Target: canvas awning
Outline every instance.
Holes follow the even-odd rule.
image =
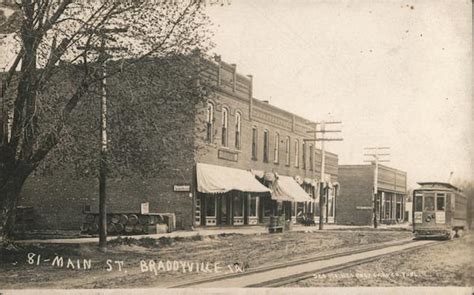
[[[314,201],[292,177],[279,175],[273,185],[272,198],[273,199],[281,201],[309,202]]]
[[[261,184],[250,171],[202,163],[197,163],[196,169],[197,171],[197,190],[202,193],[224,193],[233,190],[245,192],[254,192],[256,193],[271,192],[270,189]]]

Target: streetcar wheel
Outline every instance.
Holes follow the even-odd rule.
[[[458,238],[462,238],[463,234],[463,230],[462,229],[458,229],[456,232],[456,237]]]

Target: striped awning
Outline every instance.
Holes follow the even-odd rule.
[[[275,181],[272,186],[273,190],[272,191],[272,199],[280,201],[307,202],[314,201],[304,190],[293,178],[288,176],[278,175]]]
[[[218,193],[225,193],[233,190],[245,192],[251,192],[258,193],[271,192],[271,190],[260,183],[250,171],[202,163],[197,163],[196,167],[197,173],[197,190],[202,193],[209,193],[213,194]]]

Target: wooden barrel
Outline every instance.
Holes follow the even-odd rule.
[[[111,223],[107,224],[107,232],[111,234],[115,233],[116,231],[115,224]]]
[[[116,233],[122,233],[124,230],[124,225],[122,223],[119,223],[115,224],[115,227]]]
[[[165,223],[164,219],[162,215],[155,215],[155,223],[157,224],[161,224]]]
[[[111,223],[116,224],[120,222],[120,215],[115,214],[113,215],[112,215],[111,219]]]
[[[149,234],[150,232],[150,225],[144,225],[143,228],[143,233],[145,234]]]
[[[128,217],[128,223],[126,224],[135,225],[137,224],[139,219],[137,215],[135,214],[130,214]]]
[[[120,216],[120,220],[119,222],[124,225],[127,224],[128,220],[128,216],[125,214],[121,214]]]
[[[151,216],[147,215],[139,215],[138,218],[138,223],[142,225],[148,224]]]
[[[91,223],[89,228],[89,232],[94,234],[97,233],[98,233],[99,227],[97,223]]]
[[[143,233],[143,228],[145,227],[141,224],[136,224],[134,227],[134,228],[133,232],[137,234],[139,234]]]
[[[124,229],[125,232],[129,234],[133,232],[134,228],[134,225],[127,224]]]
[[[89,223],[83,223],[81,226],[81,232],[84,233],[88,232],[90,225]]]

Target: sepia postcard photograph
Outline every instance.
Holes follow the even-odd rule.
[[[0,0],[0,294],[461,294],[474,295],[474,109],[472,87],[473,1],[467,0]]]

